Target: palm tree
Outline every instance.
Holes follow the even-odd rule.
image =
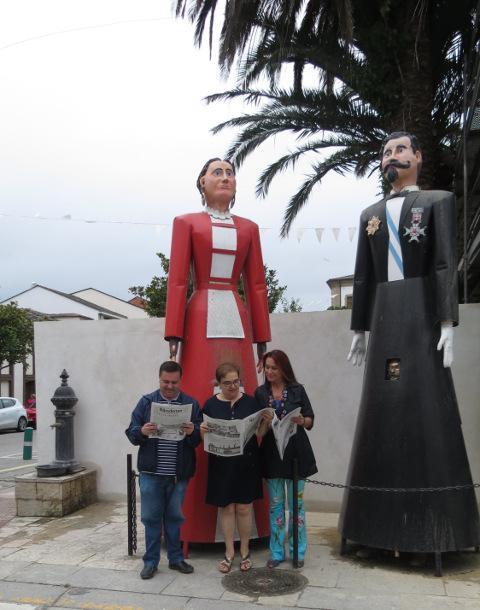
[[[415,133],[422,144],[424,161],[420,183],[425,188],[451,188],[462,112],[464,51],[478,41],[477,16],[478,0],[326,0],[225,0],[218,61],[224,74],[236,71],[238,86],[233,90],[208,96],[208,102],[239,98],[254,106],[254,112],[233,118],[215,127],[214,132],[231,127],[240,128],[227,154],[240,164],[261,144],[272,136],[285,132],[296,135],[296,147],[263,170],[257,184],[257,196],[266,196],[274,176],[295,164],[302,155],[322,152],[312,164],[311,172],[287,205],[281,233],[286,236],[296,215],[307,201],[314,186],[330,171],[342,173],[350,171],[361,177],[376,169],[382,138],[391,131],[402,129]],[[200,46],[208,25],[210,49],[213,42],[213,19],[219,8],[218,0],[177,0],[177,15],[190,18],[195,24],[195,42]],[[306,70],[315,71],[319,86],[307,88],[304,84]],[[289,86],[281,88],[288,66],[292,75]],[[259,82],[268,84],[260,89]]]

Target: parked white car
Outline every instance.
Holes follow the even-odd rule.
[[[21,402],[14,398],[10,397],[0,397],[0,430],[7,429],[15,429],[20,432],[24,431],[27,426],[27,412]]]

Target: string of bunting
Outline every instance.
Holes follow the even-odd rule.
[[[158,232],[168,227],[172,224],[154,222],[142,221],[110,220],[103,220],[87,218],[75,218],[70,214],[66,214],[58,217],[42,215],[38,213],[33,215],[23,215],[11,214],[0,211],[0,219],[3,217],[7,218],[43,221],[65,221],[88,224],[102,224],[121,225],[148,226],[153,228]],[[356,233],[357,227],[351,227],[299,227],[295,229],[295,236],[298,242],[302,240],[306,232],[311,232],[313,231],[319,243],[321,243],[326,230],[330,230],[337,243],[341,234],[346,229],[349,241],[352,242]],[[261,235],[275,229],[272,227],[262,227],[260,229]]]

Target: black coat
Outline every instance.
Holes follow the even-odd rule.
[[[362,211],[354,283],[352,330],[370,330],[367,358],[361,398],[347,481],[349,485],[377,489],[345,490],[339,524],[342,537],[372,547],[409,552],[441,552],[458,550],[478,545],[480,540],[479,517],[472,482],[461,426],[461,422],[450,369],[443,366],[443,353],[436,349],[440,334],[440,321],[458,321],[455,251],[455,209],[453,194],[442,191],[408,193],[402,207],[399,227],[405,279],[388,281],[388,231],[385,215],[385,200]],[[379,491],[385,488],[403,489],[450,488],[458,485],[466,487],[461,490],[434,492],[397,492]],[[390,360],[399,361],[399,377],[392,379],[387,372]],[[420,217],[418,241],[411,240],[407,232]],[[378,217],[369,225],[379,229],[369,236],[366,229],[373,216]]]
[[[303,479],[314,474],[318,471],[313,451],[305,429],[297,425],[297,432],[290,440],[286,448],[283,461],[280,457],[272,430],[264,436],[260,449],[260,455],[262,474],[266,479],[277,478],[293,479],[293,457],[298,459],[299,478]],[[287,399],[285,403],[285,409],[287,413],[301,406],[301,414],[305,417],[310,417],[314,422],[314,412],[304,387],[297,383],[287,385]],[[266,381],[263,385],[259,386],[255,392],[255,397],[262,409],[269,406],[270,384]]]
[[[428,278],[429,290],[429,305],[434,321],[452,320],[454,325],[458,325],[458,296],[455,245],[456,240],[455,199],[452,193],[445,191],[412,191],[405,197],[400,216],[399,231],[405,279],[419,277]],[[389,236],[385,209],[387,203],[383,200],[368,207],[361,213],[354,280],[351,329],[357,331],[370,330],[371,320],[375,298],[377,284],[388,281],[388,250]],[[418,241],[411,240],[405,229],[411,227],[413,211],[421,208],[420,228],[424,229],[425,235],[420,236]],[[380,221],[379,229],[372,235],[367,235],[367,224],[375,215]]]
[[[157,390],[142,397],[132,413],[130,425],[125,431],[126,435],[132,444],[139,446],[137,465],[139,471],[154,474],[157,466],[157,453],[158,439],[144,436],[141,431],[142,426],[150,420],[151,406],[152,402],[163,402],[161,393]],[[178,442],[178,448],[176,470],[176,477],[180,480],[187,479],[193,476],[195,472],[196,462],[195,448],[201,441],[199,427],[202,421],[202,416],[198,401],[180,391],[179,397],[173,404],[192,404],[192,413],[191,420],[194,424],[194,432]]]

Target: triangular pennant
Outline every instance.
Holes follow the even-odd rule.
[[[356,231],[356,227],[348,227],[348,232],[349,240],[351,243],[355,235]]]
[[[333,229],[332,227],[332,232],[336,241],[338,241],[339,236],[340,232],[340,228],[336,227],[334,227]]]
[[[304,229],[302,228],[298,228],[296,231],[296,237],[298,242],[300,242],[302,238],[304,231]]]
[[[316,235],[319,242],[320,243],[321,243],[324,230],[324,228],[322,227],[316,227],[315,230]]]

